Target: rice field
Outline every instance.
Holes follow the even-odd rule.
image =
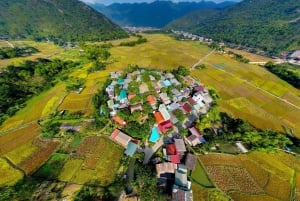
[[[79,184],[83,184],[88,183],[97,184],[103,186],[109,185],[114,179],[118,168],[120,160],[123,155],[123,150],[117,145],[116,145],[109,140],[102,137],[92,136],[84,139],[79,146],[76,152],[76,156],[70,159],[65,163],[59,176],[57,177],[62,181],[67,181]]]
[[[23,174],[18,170],[14,169],[13,167],[9,165],[7,161],[2,158],[0,158],[0,173],[1,177],[0,182],[0,187],[8,185],[13,185],[18,181],[23,178]]]
[[[272,153],[254,151],[247,154],[238,155],[218,154],[207,154],[203,156],[199,156],[199,158],[204,165],[207,172],[214,183],[218,188],[229,195],[235,200],[249,201],[256,200],[290,200],[292,195],[294,195],[295,199],[299,196],[299,191],[297,187],[300,185],[299,168],[299,159],[284,152]],[[295,171],[296,173],[295,181],[296,185],[295,192],[291,192],[294,188],[294,184],[293,182]]]

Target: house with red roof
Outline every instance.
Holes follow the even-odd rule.
[[[185,114],[189,113],[193,110],[191,106],[188,102],[187,102],[183,104],[182,109],[182,110],[184,113]]]
[[[126,122],[118,116],[116,115],[112,117],[113,122],[114,121],[122,127],[124,127],[126,124]]]
[[[110,136],[110,139],[119,144],[125,148],[127,148],[127,147],[129,143],[132,139],[132,138],[121,131],[117,129],[115,129]]]
[[[175,164],[179,164],[180,162],[180,158],[178,153],[176,147],[175,143],[171,144],[167,144],[166,147],[167,156],[167,160]]]
[[[158,126],[162,133],[166,133],[167,131],[168,130],[173,127],[173,125],[172,121],[168,120],[166,121],[165,121],[159,124]]]

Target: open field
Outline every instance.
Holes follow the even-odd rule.
[[[194,181],[201,185],[205,187],[209,187],[209,188],[214,186],[208,177],[205,171],[202,166],[201,166],[199,162],[197,162],[195,168],[195,170],[193,171],[191,176]]]
[[[293,181],[295,171],[299,175],[299,169],[300,159],[283,152],[271,153],[260,152],[256,151],[241,155],[215,154],[209,154],[198,157],[204,165],[208,173],[217,187],[231,196],[235,200],[290,200],[292,190],[294,186]],[[297,196],[297,187],[296,189],[295,196]],[[297,176],[296,178],[296,187],[297,185]]]
[[[79,184],[90,183],[97,184],[103,186],[109,185],[114,179],[117,169],[118,169],[120,160],[123,154],[121,148],[109,140],[102,137],[93,136],[85,138],[79,146],[77,150],[76,155],[68,160],[64,165],[60,174],[58,178],[63,181],[68,181]]]
[[[227,51],[231,51],[237,54],[239,54],[250,60],[250,62],[267,62],[272,60],[272,58],[270,58],[259,55],[251,53],[241,50],[240,50],[229,48],[224,49]]]
[[[207,68],[200,71],[195,69],[192,74],[196,77],[200,78],[201,82],[205,84],[213,87],[218,91],[222,98],[219,102],[221,110],[230,114],[236,117],[242,118],[247,120],[254,125],[263,129],[275,129],[283,132],[283,126],[288,127],[293,129],[295,135],[300,136],[300,119],[297,117],[300,116],[300,97],[299,99],[300,91],[294,88],[287,83],[279,79],[275,76],[261,67],[253,65],[240,63],[228,57],[215,53],[214,53],[203,62],[207,65]]]

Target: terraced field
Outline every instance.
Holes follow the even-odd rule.
[[[297,200],[298,193],[297,186],[298,179],[296,176],[296,189],[295,191],[294,177],[294,173],[300,174],[299,169],[300,159],[292,156],[283,152],[274,153],[256,152],[251,152],[251,153],[243,155],[213,154],[209,154],[198,157],[204,165],[208,173],[217,187],[230,196],[235,200]],[[294,194],[294,198],[290,196]]]

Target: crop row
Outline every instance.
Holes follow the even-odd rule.
[[[253,179],[246,169],[244,168],[239,167],[219,166],[207,166],[207,171],[210,175],[213,180],[218,187],[225,192],[227,192],[230,190],[235,190],[247,193],[256,194],[262,193],[263,191]]]
[[[235,155],[223,154],[209,154],[201,156],[199,158],[201,161],[205,166],[214,165],[220,165],[237,166],[242,166],[241,162],[238,157],[234,156]]]
[[[87,154],[91,153],[99,141],[100,139],[100,137],[96,136],[89,136],[91,137],[87,137],[82,141],[77,150],[77,155],[80,156],[85,156],[83,157],[87,156]]]

